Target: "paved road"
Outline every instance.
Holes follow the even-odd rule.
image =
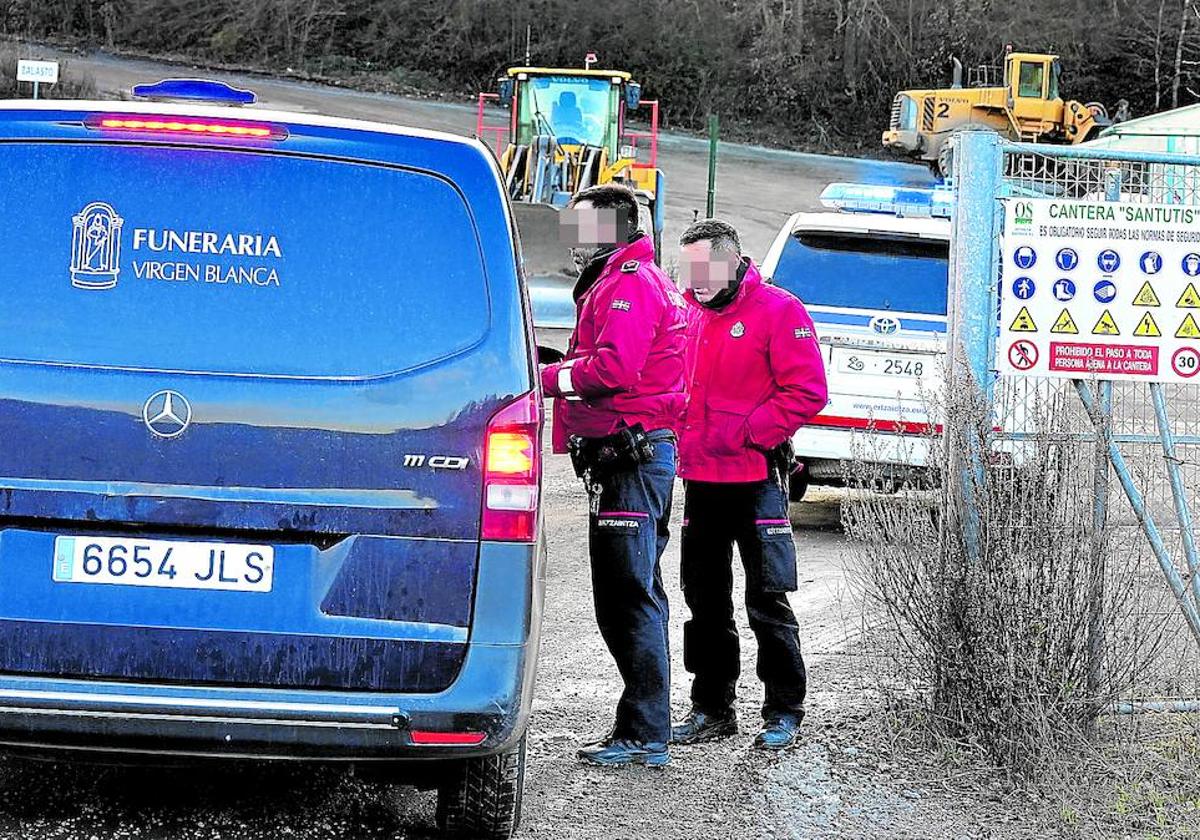
[[[785,219],[795,211],[819,207],[818,194],[829,182],[854,181],[891,184],[928,184],[932,178],[924,167],[895,162],[873,161],[797,153],[736,144],[722,144],[718,164],[716,214],[739,227],[747,253],[761,259]],[[194,72],[256,90],[262,105],[296,111],[381,121],[461,134],[474,134],[475,108],[470,104],[418,100],[257,76],[206,71]],[[672,243],[697,212],[704,212],[707,187],[707,142],[701,139],[667,132],[660,140],[660,164],[669,182],[664,243]],[[38,56],[62,58],[73,69],[91,74],[103,96],[116,96],[128,92],[133,84],[180,75],[185,68],[157,62],[124,59],[97,53],[83,57],[38,49]]]

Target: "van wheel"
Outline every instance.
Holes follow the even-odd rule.
[[[524,736],[516,748],[496,755],[464,761],[452,771],[438,790],[436,819],[439,828],[450,837],[486,840],[509,840],[519,825],[523,793],[526,757],[526,741]]]

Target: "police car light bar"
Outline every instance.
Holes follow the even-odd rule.
[[[135,98],[157,100],[184,100],[226,105],[251,105],[257,101],[257,96],[253,91],[234,87],[225,83],[210,80],[182,78],[184,79],[166,79],[156,83],[135,85],[132,89],[132,93]]]
[[[91,129],[128,132],[220,137],[283,140],[288,136],[285,128],[273,124],[204,119],[182,116],[151,116],[114,115],[110,116],[93,116],[85,120],[85,125]]]
[[[820,200],[826,207],[852,212],[887,214],[899,217],[915,217],[950,218],[954,195],[949,189],[941,188],[930,189],[841,183],[828,185],[821,195]]]

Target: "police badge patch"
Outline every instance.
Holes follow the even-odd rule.
[[[737,321],[730,330],[730,335],[734,338],[741,338],[745,333],[745,327],[742,321]]]

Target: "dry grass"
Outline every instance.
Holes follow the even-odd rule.
[[[990,455],[965,486],[958,484],[959,470],[943,470],[947,454],[940,434],[912,444],[930,447],[932,470],[925,483],[908,478],[889,496],[876,492],[895,478],[877,465],[882,437],[868,432],[858,440],[859,458],[846,476],[851,495],[843,510],[844,524],[857,552],[856,576],[866,598],[866,655],[877,665],[876,682],[888,712],[884,718],[899,738],[921,734],[951,765],[999,770],[1017,788],[1035,790],[1047,806],[1046,829],[1069,837],[1200,837],[1200,730],[1190,717],[1120,718],[1106,714],[1117,697],[1195,695],[1197,650],[1181,626],[1178,610],[1112,482],[1109,520],[1098,528],[1094,519],[1097,448],[1079,435],[1093,429],[1071,392],[1051,388],[1024,395],[1020,426],[1029,433],[1020,443],[998,440],[981,403],[958,394],[949,405],[930,405],[934,415],[956,417],[947,440]],[[1132,465],[1153,481],[1153,461]],[[965,538],[973,527],[980,536],[974,543]]]

